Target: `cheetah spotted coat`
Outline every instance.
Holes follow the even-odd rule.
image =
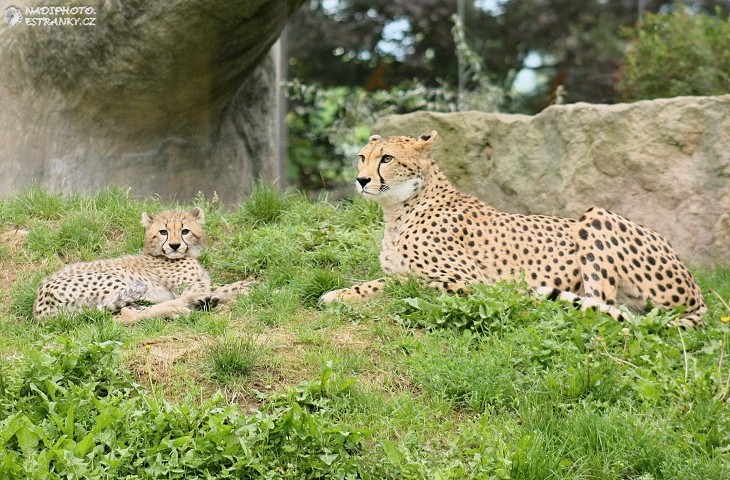
[[[687,327],[702,323],[701,314],[706,311],[704,299],[690,272],[667,241],[657,233],[607,210],[591,207],[579,220],[538,215],[523,215],[501,212],[454,188],[428,153],[437,138],[437,133],[433,131],[417,139],[403,136],[385,137],[373,136],[360,152],[356,185],[360,194],[379,203],[383,207],[385,226],[380,258],[383,271],[390,275],[414,274],[427,280],[429,284],[447,292],[463,292],[469,283],[524,279],[538,294],[574,302],[584,308],[596,308],[620,320],[625,316],[616,306],[621,305],[642,312],[653,306],[682,309],[683,313],[676,323]],[[324,302],[366,300],[379,293],[385,284],[383,278],[352,287],[328,292],[320,299]]]
[[[151,317],[174,318],[195,308],[210,307],[248,289],[250,282],[236,282],[229,285],[213,288],[208,274],[196,259],[205,245],[205,236],[202,228],[203,214],[202,209],[196,208],[190,212],[170,211],[153,216],[143,213],[142,222],[146,230],[144,252],[140,255],[71,264],[43,280],[38,289],[34,305],[34,317],[40,318],[66,311],[75,311],[84,308],[96,308],[117,313],[118,322],[129,324]],[[154,304],[145,308],[129,308],[140,303]]]

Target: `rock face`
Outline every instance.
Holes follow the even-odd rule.
[[[664,235],[690,265],[709,267],[719,264],[730,265],[730,95],[716,97],[683,97],[608,106],[585,104],[553,106],[534,116],[466,112],[453,114],[419,113],[383,118],[372,127],[372,134],[417,136],[436,128],[440,135],[440,144],[435,147],[433,155],[449,178],[462,189],[479,197],[496,208],[511,212],[579,217],[590,206],[600,206],[625,216]]]
[[[244,1],[192,0],[112,2],[105,0],[78,3],[92,8],[55,12],[48,2],[30,1],[21,6],[22,23],[12,26],[0,21],[0,97],[4,100],[0,113],[0,193],[13,194],[35,184],[56,190],[91,192],[108,185],[130,187],[133,193],[186,200],[200,191],[210,195],[215,190],[224,201],[235,201],[247,193],[256,177],[274,180],[282,174],[277,155],[281,136],[273,115],[279,109],[276,49],[272,49],[288,17],[304,0],[248,0]],[[76,26],[57,24],[77,20]]]

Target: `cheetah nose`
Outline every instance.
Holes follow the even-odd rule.
[[[357,177],[356,180],[360,185],[363,189],[371,180],[371,178],[367,177]]]
[[[180,243],[169,243],[170,249],[171,247],[173,251],[177,251],[181,245]]]

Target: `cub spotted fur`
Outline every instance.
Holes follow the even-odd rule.
[[[384,273],[391,275],[415,274],[428,280],[431,285],[448,292],[461,292],[470,283],[523,279],[540,294],[579,303],[582,308],[597,308],[620,320],[623,314],[616,306],[622,304],[639,312],[651,306],[685,309],[677,323],[688,327],[703,323],[700,315],[706,311],[706,305],[698,285],[669,243],[657,233],[606,210],[591,207],[579,220],[538,215],[523,215],[501,212],[454,188],[430,156],[429,151],[437,139],[437,132],[433,131],[416,139],[404,136],[382,137],[374,135],[360,152],[355,185],[359,193],[381,205],[384,213],[385,229],[381,247],[380,260]],[[367,300],[382,290],[384,279],[378,279],[353,287],[331,291],[321,297],[323,303],[345,300]]]
[[[152,317],[174,318],[195,308],[212,306],[237,294],[246,292],[251,282],[237,282],[216,288],[212,287],[209,275],[196,259],[205,245],[205,236],[202,227],[204,216],[200,207],[189,211],[166,211],[153,216],[142,213],[142,224],[146,228],[143,254],[71,264],[43,280],[38,289],[34,307],[34,317],[40,318],[67,310],[78,310],[82,308],[96,308],[118,313],[117,321],[128,324]],[[130,308],[137,303],[153,303],[143,308]]]

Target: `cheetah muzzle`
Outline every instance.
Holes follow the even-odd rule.
[[[651,306],[684,310],[676,324],[687,327],[704,324],[700,314],[706,313],[706,305],[697,283],[669,243],[659,234],[607,210],[592,207],[578,220],[551,216],[514,214],[498,211],[479,200],[454,188],[428,153],[438,138],[436,130],[417,138],[403,136],[381,137],[373,134],[358,156],[358,174],[354,185],[361,195],[380,204],[383,208],[385,225],[380,255],[381,268],[388,275],[415,275],[426,280],[430,285],[447,292],[465,292],[470,284],[524,279],[541,296],[573,302],[583,309],[592,308],[606,313],[621,321],[625,316],[617,306],[623,305],[634,311],[643,312]],[[321,296],[321,303],[368,300],[382,291],[385,281],[381,278],[352,287],[331,291]]]

